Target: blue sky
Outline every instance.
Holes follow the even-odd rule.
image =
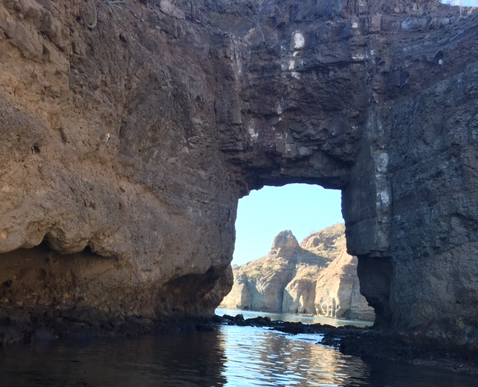
[[[273,239],[280,231],[290,229],[297,238],[299,242],[313,231],[317,231],[329,226],[343,221],[341,210],[341,192],[336,190],[326,190],[317,185],[294,184],[281,187],[265,187],[257,191],[253,191],[247,196],[240,199],[236,224],[236,242],[233,263],[240,265],[263,256],[269,252]]]
[[[441,2],[445,4],[447,4],[449,3],[453,5],[470,6],[477,7],[478,5],[478,0],[442,0]]]

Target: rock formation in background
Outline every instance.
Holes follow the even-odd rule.
[[[315,302],[316,314],[339,318],[369,320],[373,320],[375,316],[373,308],[369,306],[366,300],[360,293],[360,285],[357,273],[357,257],[350,256],[344,249],[330,264],[327,268],[322,271],[316,281],[315,294]]]
[[[230,263],[234,245],[234,224],[238,199],[267,184],[308,183],[341,190],[349,254],[357,255],[361,290],[376,312],[376,325],[384,329],[442,338],[456,344],[478,344],[476,313],[478,302],[478,216],[476,195],[478,183],[478,48],[476,15],[430,0],[194,0],[128,0],[121,2],[95,0],[3,0],[0,7],[0,308],[39,315],[52,310],[66,314],[74,308],[95,308],[111,316],[211,315],[232,284]]]
[[[343,224],[338,224],[318,232],[312,233],[299,244],[291,231],[283,231],[276,236],[269,253],[264,257],[241,266],[234,266],[233,270],[235,282],[230,293],[222,302],[221,307],[260,311],[309,314],[337,318],[372,320],[374,316],[373,310],[361,294],[357,272],[357,258],[346,254],[345,229]]]

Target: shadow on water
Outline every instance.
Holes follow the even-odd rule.
[[[226,382],[224,372],[225,356],[218,333],[181,332],[160,336],[129,339],[95,340],[86,342],[72,341],[24,347],[10,348],[0,353],[0,383],[1,387],[12,386],[84,386],[223,386]]]
[[[222,326],[217,332],[182,332],[160,336],[129,339],[93,340],[84,342],[73,341],[6,348],[0,351],[0,386],[5,387],[69,386],[73,387],[108,386],[143,386],[331,386],[356,387],[360,386],[395,387],[453,387],[472,386],[477,381],[474,377],[455,374],[439,370],[384,362],[365,362],[358,358],[344,355],[335,349],[317,344],[321,335],[304,334],[292,335],[255,327]]]

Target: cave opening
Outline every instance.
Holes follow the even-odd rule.
[[[237,213],[236,226],[236,238],[234,255],[232,263],[239,266],[266,255],[270,249],[273,238],[282,231],[291,230],[294,236],[300,241],[314,231],[318,231],[335,224],[344,222],[341,210],[341,190],[325,189],[318,185],[304,184],[289,184],[281,187],[267,186],[257,191],[253,191],[247,196],[240,199]]]
[[[346,253],[345,227],[341,209],[341,190],[325,189],[317,185],[297,184],[290,184],[280,187],[265,187],[240,200],[238,208],[236,227],[236,240],[233,264],[234,285],[231,291],[221,303],[220,308],[254,312],[285,313],[292,315],[306,315],[336,319],[373,320],[374,316],[373,311],[360,293],[360,287],[357,275],[357,258]]]

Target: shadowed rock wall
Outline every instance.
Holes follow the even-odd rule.
[[[299,181],[342,190],[349,253],[358,256],[362,291],[376,310],[379,326],[471,341],[478,337],[475,315],[478,299],[476,245],[476,178],[477,20],[474,14],[460,16],[458,11],[434,1],[330,1],[326,0],[224,1],[128,1],[124,5],[103,1],[5,0],[0,6],[0,170],[1,194],[0,233],[2,306],[6,309],[96,307],[107,313],[155,316],[174,313],[210,314],[230,288],[232,279],[229,264],[232,256],[237,199],[256,188]]]

